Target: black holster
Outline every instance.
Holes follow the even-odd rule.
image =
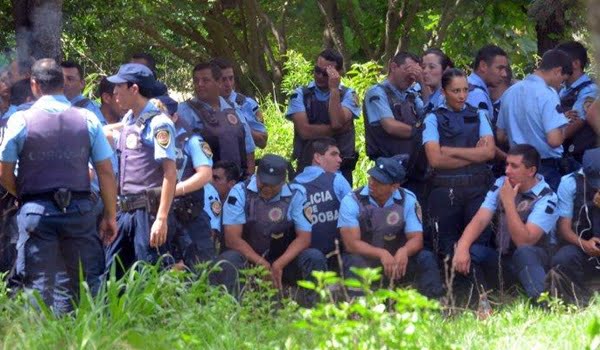
[[[174,200],[173,205],[173,212],[175,216],[178,221],[183,223],[187,223],[191,222],[200,216],[203,210],[203,203],[197,199],[190,195],[186,195],[188,196],[179,197]]]
[[[145,191],[147,200],[147,209],[150,214],[156,214],[160,205],[161,196],[162,192],[162,187],[153,187],[155,188],[150,188]]]

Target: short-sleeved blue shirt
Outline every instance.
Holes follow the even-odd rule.
[[[470,86],[469,93],[466,102],[475,107],[479,109],[485,110],[490,116],[493,112],[493,104],[486,84],[480,76],[473,72],[467,79],[468,83]]]
[[[204,187],[204,211],[209,215],[210,219],[210,224],[212,229],[221,232],[221,218],[222,204],[219,197],[218,193],[214,186],[208,183]]]
[[[290,99],[286,114],[286,118],[291,120],[294,113],[305,112],[303,87],[300,87],[295,90]],[[348,108],[355,119],[359,117],[360,113],[360,107],[359,107],[356,99],[354,90],[348,88],[342,99],[341,103],[342,107]],[[307,86],[309,88],[315,87],[315,98],[319,101],[328,101],[330,96],[329,88],[325,92],[317,87],[316,86],[314,81]]]
[[[311,166],[304,167],[304,170],[294,178],[294,181],[303,184],[307,183],[312,181],[325,172],[325,170],[318,166]],[[333,190],[338,200],[340,201],[352,190],[350,185],[346,179],[338,172],[335,175],[333,183]]]
[[[89,98],[88,102],[82,107],[94,113],[102,125],[106,125],[107,123],[99,107],[95,102],[90,99]],[[73,105],[82,100],[86,98],[81,94],[74,98],[70,101]]]
[[[598,97],[598,88],[597,84],[593,83],[582,88],[577,95],[577,98],[572,108],[573,110],[577,111],[579,118],[584,119],[586,118],[583,106],[586,98],[590,97],[594,99]],[[587,74],[583,74],[583,75],[570,85],[562,87],[559,93],[560,98],[562,98],[568,94],[574,89],[586,82],[591,81],[591,78]]]
[[[558,216],[571,219],[574,215],[574,202],[576,194],[576,174],[580,174],[583,175],[583,170],[581,169],[574,173],[568,174],[562,177],[557,191],[558,201]]]
[[[240,108],[245,114],[248,124],[251,129],[262,133],[266,132],[266,128],[263,122],[258,119],[257,113],[260,112],[260,108],[257,102],[253,99],[247,96],[246,97],[243,103]],[[238,95],[236,91],[232,91],[230,95],[225,99],[234,104]]]
[[[383,118],[394,118],[393,111],[391,110],[388,98],[383,86],[390,88],[391,90],[399,101],[404,101],[410,93],[415,96],[415,107],[418,112],[424,111],[424,104],[420,97],[420,94],[411,87],[402,91],[397,88],[386,79],[381,84],[377,84],[370,88],[366,93],[364,102],[369,124],[378,124]]]
[[[422,141],[424,145],[425,144],[431,141],[439,143],[439,137],[438,122],[435,113],[428,113],[424,121],[425,127],[423,133],[423,137]],[[482,110],[478,110],[478,114],[480,123],[479,130],[479,137],[489,136],[493,135],[492,127],[487,116],[487,112]],[[438,108],[448,109],[444,103]],[[463,106],[463,110],[467,107],[465,106],[467,105]]]

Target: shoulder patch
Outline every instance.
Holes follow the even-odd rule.
[[[210,206],[211,208],[212,213],[217,217],[221,215],[222,207],[220,201],[216,200],[212,201]]]
[[[422,217],[422,209],[419,203],[417,201],[415,204],[415,212],[418,219],[421,224],[423,222]]]
[[[478,107],[479,109],[488,110],[488,105],[484,102],[483,101],[479,103]]]
[[[200,145],[203,152],[208,158],[212,158],[213,157],[213,153],[211,148],[209,144],[208,143],[204,141],[200,141]]]
[[[237,202],[237,198],[232,196],[229,196],[227,199],[227,203],[233,205],[235,205]]]
[[[155,138],[159,146],[166,148],[169,146],[171,140],[171,136],[169,131],[164,129],[157,131],[155,135]]]
[[[549,214],[553,214],[555,209],[552,206],[548,205],[545,210],[545,213]]]
[[[371,102],[375,101],[380,100],[380,96],[376,95],[375,96],[371,96],[369,99],[369,102]]]
[[[311,207],[310,203],[306,202],[304,206],[303,211],[304,216],[310,224],[311,223],[312,223],[313,218],[313,214],[312,205]]]

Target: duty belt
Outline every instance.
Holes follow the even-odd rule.
[[[490,176],[487,174],[475,174],[473,175],[468,175],[446,176],[435,176],[433,179],[433,185],[439,187],[457,187],[480,186],[486,186],[490,185]]]
[[[138,195],[133,195],[119,196],[117,204],[119,211],[127,212],[139,209],[148,209],[148,197],[144,194],[136,194]]]
[[[33,201],[42,200],[55,201],[55,197],[56,191],[50,191],[41,193],[33,194],[22,194],[20,197],[20,202],[23,203]],[[71,199],[88,199],[93,200],[97,198],[92,192],[84,191],[74,191],[70,193]]]

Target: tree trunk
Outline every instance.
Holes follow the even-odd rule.
[[[548,50],[553,48],[565,38],[566,29],[565,16],[565,4],[560,0],[537,0],[532,3],[528,14],[535,20],[536,24],[535,28],[536,30],[538,55],[541,56]]]
[[[327,32],[329,37],[330,37],[334,44],[335,49],[339,51],[343,58],[345,67],[350,67],[350,57],[346,49],[343,31],[341,16],[337,8],[336,0],[318,0],[319,7],[325,18]]]
[[[12,0],[17,46],[17,56],[23,58],[33,57],[37,59],[44,58],[53,58],[57,60],[61,59],[62,8],[63,4],[63,0]]]

